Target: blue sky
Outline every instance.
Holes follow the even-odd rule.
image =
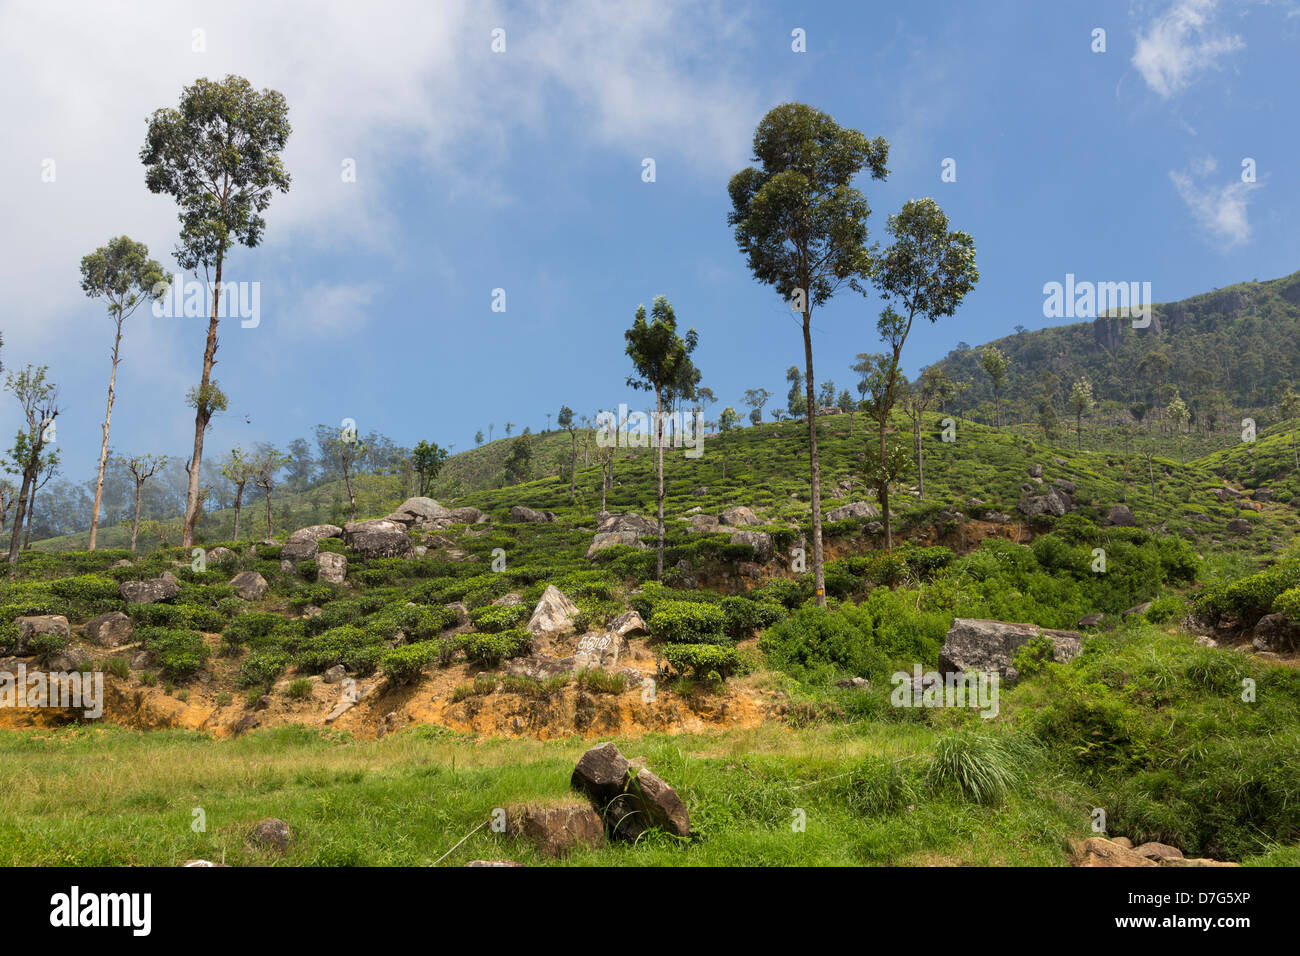
[[[262,284],[259,327],[224,323],[216,376],[232,401],[209,435],[208,457],[260,440],[282,443],[348,417],[410,446],[423,437],[463,450],[489,422],[538,428],[564,403],[583,414],[645,400],[627,388],[623,336],[637,306],[663,293],[701,337],[695,360],[722,403],[738,407],[744,389],[765,386],[784,405],[784,369],[803,360],[797,324],[772,291],[750,278],[727,223],[727,178],[748,163],[753,128],[771,106],[798,99],[892,145],[887,182],[864,182],[875,237],[907,198],[931,195],[976,243],[982,280],[955,317],[915,330],[903,357],[909,374],[956,346],[1044,325],[1042,285],[1070,274],[1096,281],[1150,281],[1157,302],[1300,270],[1299,5],[1293,2],[908,3],[731,4],[664,1],[652,4],[251,4],[80,5],[0,4],[0,87],[8,131],[0,159],[0,277],[10,306],[0,324],[5,368],[44,362],[62,387],[64,476],[92,475],[105,397],[111,329],[101,307],[78,291],[79,257],[125,232],[170,266],[177,228],[174,204],[147,191],[137,155],[150,111],[177,103],[183,83],[233,72],[286,93],[294,131],[284,157],[295,183],[269,207],[265,244],[231,254],[225,278]],[[140,314],[128,321],[111,442],[117,450],[186,456],[194,424],[182,396],[198,380],[206,321]],[[881,302],[847,291],[814,317],[816,373],[847,387],[854,354],[880,348],[874,329]],[[16,402],[0,397],[0,432],[17,430]],[[506,52],[490,51],[492,29],[505,29]],[[956,160],[956,182],[940,181],[943,159]],[[1241,161],[1255,160],[1256,182],[1241,182]],[[1106,53],[1092,52],[1094,28],[1106,30]],[[643,158],[655,159],[656,182],[642,182]],[[805,30],[807,52],[791,51],[794,29]],[[490,309],[495,288],[506,290],[506,312]],[[341,179],[344,160],[356,160],[356,182]],[[52,158],[55,181],[40,178]]]

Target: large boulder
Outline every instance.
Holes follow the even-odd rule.
[[[874,518],[880,515],[879,509],[874,505],[865,501],[858,501],[835,508],[826,512],[824,517],[827,522],[835,522],[847,520],[853,518]]]
[[[464,506],[452,509],[448,512],[448,516],[453,523],[462,523],[469,524],[482,523],[488,521],[488,515],[476,507]]]
[[[1131,527],[1136,526],[1136,519],[1128,505],[1118,504],[1110,508],[1104,523],[1105,525],[1112,526]]]
[[[648,634],[648,628],[639,613],[634,610],[629,610],[615,619],[609,626],[611,632],[625,637],[632,634]]]
[[[385,519],[373,519],[367,521],[353,522],[346,525],[343,530],[344,541],[359,555],[365,558],[376,558],[409,557],[413,549],[412,543],[403,524]]]
[[[756,516],[752,509],[746,506],[737,506],[722,512],[719,516],[719,521],[723,524],[733,526],[750,526],[762,524],[761,520]]]
[[[1077,867],[1155,867],[1159,864],[1111,840],[1101,837],[1094,837],[1086,840],[1076,848],[1073,857],[1073,865]]]
[[[409,498],[386,518],[409,528],[427,529],[443,526],[436,523],[441,519],[449,519],[449,510],[431,498],[421,496]]]
[[[83,627],[83,632],[87,640],[100,647],[114,648],[129,642],[133,629],[133,623],[130,617],[120,611],[112,611],[88,620]]]
[[[651,520],[635,514],[605,514],[600,517],[597,526],[597,533],[633,533],[639,535],[657,535],[657,523]]]
[[[621,635],[606,631],[586,633],[579,638],[573,660],[577,669],[600,668],[609,668],[617,665],[621,654],[627,647],[626,639]]]
[[[514,505],[509,510],[509,520],[513,523],[542,523],[553,522],[557,519],[553,512],[536,510],[522,505]]]
[[[318,541],[325,538],[342,536],[343,529],[333,524],[321,524],[304,527],[290,534],[290,539],[307,539]]]
[[[570,633],[576,629],[575,621],[580,612],[578,607],[554,585],[548,584],[526,626],[528,631],[537,636],[557,637]]]
[[[542,807],[525,806],[508,808],[506,812],[508,834],[531,842],[543,854],[552,857],[559,857],[575,850],[600,848],[605,842],[605,832],[602,819],[589,804],[573,804],[564,806]]]
[[[576,668],[575,659],[571,657],[559,659],[546,655],[537,654],[512,659],[505,664],[505,672],[510,676],[526,678],[537,681],[543,681],[562,675],[572,674]]]
[[[737,530],[730,539],[728,544],[746,544],[753,548],[759,562],[765,563],[773,557],[773,540],[771,535],[765,532],[759,532],[744,530]]]
[[[122,596],[128,603],[155,603],[172,599],[180,593],[180,586],[174,576],[167,574],[158,578],[143,580],[122,582],[119,589]]]
[[[239,556],[232,550],[222,546],[218,546],[207,551],[205,558],[206,564],[210,566],[218,566],[237,562]]]
[[[317,577],[318,581],[334,584],[342,584],[346,577],[348,563],[346,555],[333,552],[322,552],[317,555],[318,572]]]
[[[1247,535],[1251,533],[1252,527],[1251,523],[1247,519],[1241,518],[1231,520],[1227,524],[1226,529],[1230,534]]]
[[[628,784],[625,792],[627,800],[619,805],[616,814],[618,820],[617,831],[621,836],[634,840],[647,830],[656,827],[679,837],[687,837],[691,835],[689,816],[686,806],[674,789],[660,778],[646,769],[641,769]]]
[[[268,583],[260,573],[253,571],[244,571],[232,578],[229,585],[235,589],[237,595],[242,599],[252,601],[260,600],[265,594],[269,587]]]
[[[717,517],[713,515],[701,514],[696,514],[688,519],[688,532],[694,532],[713,533],[720,532],[722,528]]]
[[[957,618],[953,622],[939,655],[939,668],[942,673],[959,673],[964,671],[987,672],[997,671],[1003,680],[1012,682],[1020,676],[1011,659],[1023,645],[1040,636],[1048,637],[1052,641],[1054,661],[1065,662],[1077,656],[1082,647],[1083,635],[1076,632],[1051,630],[1033,625],[986,620]]]
[[[316,558],[319,551],[319,546],[316,539],[306,537],[302,538],[291,536],[282,547],[280,555],[281,560],[295,564]]]
[[[571,778],[571,786],[589,796],[601,809],[623,792],[628,782],[630,765],[614,743],[606,742],[590,749],[579,759]]]
[[[61,615],[35,615],[15,618],[13,622],[17,629],[17,636],[13,651],[16,656],[28,656],[34,653],[29,646],[31,639],[39,635],[54,634],[66,639],[70,638],[70,627],[67,618]]]
[[[1260,618],[1252,630],[1252,645],[1256,651],[1279,652],[1288,652],[1300,645],[1300,629],[1293,625],[1287,617],[1280,613],[1271,613]]]
[[[621,544],[628,545],[638,545],[640,538],[636,532],[630,531],[616,531],[614,532],[601,532],[594,535],[593,540],[586,553],[586,557],[590,559],[598,552],[612,546]]]
[[[1030,517],[1046,513],[1058,517],[1063,516],[1068,513],[1072,506],[1068,495],[1054,488],[1048,494],[1033,496],[1027,496],[1018,503],[1017,510]]]

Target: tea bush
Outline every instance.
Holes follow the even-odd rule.
[[[726,642],[725,628],[728,621],[721,604],[687,601],[661,601],[654,605],[655,609],[647,622],[653,636],[658,640],[674,643],[701,644],[717,644]]]

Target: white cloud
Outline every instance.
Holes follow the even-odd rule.
[[[1260,184],[1235,180],[1223,186],[1198,182],[1217,170],[1217,164],[1211,157],[1192,161],[1189,171],[1170,171],[1169,176],[1179,195],[1209,240],[1225,252],[1248,241],[1250,237],[1250,227],[1247,208],[1253,192]]]
[[[1132,61],[1152,90],[1165,99],[1172,97],[1192,83],[1198,74],[1210,69],[1218,69],[1220,58],[1244,48],[1245,42],[1237,35],[1215,31],[1213,22],[1219,0],[1176,0],[1170,8],[1147,25],[1145,31],[1138,34],[1136,49]]]

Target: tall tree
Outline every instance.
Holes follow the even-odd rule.
[[[43,464],[46,447],[54,438],[55,422],[60,411],[58,387],[46,379],[48,367],[27,365],[21,372],[7,374],[6,389],[12,393],[19,402],[25,422],[25,428],[19,430],[10,456],[14,463],[14,471],[22,476],[8,556],[11,574],[15,574],[29,496]]]
[[[518,436],[511,442],[508,454],[504,464],[506,481],[511,484],[522,482],[530,476],[533,456],[530,433],[525,428],[525,432]]]
[[[418,494],[423,497],[428,493],[431,483],[437,476],[448,455],[448,450],[439,447],[436,443],[430,443],[425,440],[420,440],[412,451],[411,456],[412,466],[419,479]]]
[[[57,473],[59,466],[59,454],[56,449],[52,449],[42,457],[39,475],[39,481],[33,481],[29,496],[26,523],[22,546],[23,550],[29,549],[37,494]]]
[[[881,511],[886,531],[886,548],[892,548],[892,541],[890,531],[891,499],[890,495],[891,489],[907,472],[912,462],[905,445],[888,435],[885,454],[871,446],[876,439],[868,438],[862,468],[866,486],[873,489],[881,506]]]
[[[1185,463],[1185,444],[1182,433],[1190,417],[1190,413],[1186,404],[1175,389],[1174,394],[1166,409],[1166,416],[1174,427],[1179,442],[1180,454],[1180,463]]]
[[[571,441],[570,494],[572,500],[575,496],[576,466],[576,435],[574,413],[572,409],[565,405],[560,410],[557,417],[557,424],[570,433]]]
[[[145,482],[167,464],[168,457],[149,454],[121,460],[134,478],[135,491],[134,496],[135,506],[130,545],[132,553],[136,553],[141,510],[142,489]]]
[[[1001,390],[1006,380],[1008,365],[1008,360],[1004,354],[994,346],[990,345],[980,350],[979,354],[982,368],[991,380],[995,398],[996,416],[996,425],[999,429],[1001,425],[1000,410],[1000,396]]]
[[[231,75],[219,83],[203,78],[183,89],[179,108],[160,108],[150,117],[146,140],[139,157],[147,168],[146,183],[151,192],[172,195],[180,208],[181,234],[175,257],[182,269],[216,279],[211,287],[211,307],[200,384],[192,394],[196,411],[193,453],[186,466],[189,478],[181,545],[191,546],[200,510],[199,479],[205,433],[213,415],[220,409],[211,372],[216,361],[224,260],[234,242],[253,248],[260,243],[273,190],[287,193],[291,180],[279,156],[291,131],[285,97],[275,90],[256,91],[245,78]]]
[[[253,474],[252,479],[255,485],[264,491],[268,527],[267,536],[273,539],[274,533],[272,502],[272,492],[274,488],[276,475],[287,462],[288,458],[273,446],[266,446],[257,452],[252,459]],[[355,500],[349,483],[348,488],[353,518],[355,521]],[[356,446],[363,444],[358,440],[341,444]]]
[[[1283,418],[1290,421],[1293,447],[1293,455],[1297,470],[1300,470],[1300,449],[1297,445],[1296,438],[1296,418],[1300,416],[1300,395],[1292,387],[1288,386],[1279,405]]]
[[[850,422],[850,437],[853,438],[854,428],[854,419],[857,406],[852,397],[848,389],[845,388],[840,391],[836,404],[842,414],[846,414],[849,418]]]
[[[807,398],[804,393],[803,382],[803,373],[797,365],[791,365],[786,372],[786,379],[790,386],[787,399],[787,409],[790,415],[795,418],[801,417],[807,413]]]
[[[147,246],[121,235],[81,259],[81,289],[90,297],[105,300],[109,317],[114,322],[114,338],[111,353],[111,368],[105,417],[101,428],[102,436],[87,550],[96,550],[105,471],[109,453],[109,435],[124,322],[143,302],[162,297],[173,278],[158,262],[149,258]]]
[[[740,418],[734,407],[726,406],[720,414],[718,422],[719,431],[724,436],[730,432]],[[723,467],[722,476],[725,481],[727,472],[728,458],[727,444],[724,440],[722,444],[723,458]]]
[[[825,582],[821,520],[820,467],[817,438],[811,323],[812,311],[829,300],[844,281],[871,271],[866,222],[871,210],[864,196],[851,182],[865,169],[877,181],[887,177],[888,144],[883,138],[869,139],[859,131],[840,127],[829,115],[804,104],[786,103],[771,110],[757,126],[753,145],[756,164],[733,175],[728,187],[733,208],[727,219],[755,277],[773,289],[801,315],[804,352],[816,599],[825,607]]]
[[[744,403],[751,406],[750,421],[757,427],[762,425],[762,409],[772,395],[765,389],[747,389],[743,399]]]
[[[1082,431],[1082,416],[1090,411],[1095,403],[1091,384],[1086,376],[1081,376],[1073,385],[1067,401],[1067,409],[1076,416],[1077,448],[1081,449]]]
[[[638,306],[632,327],[625,331],[626,353],[634,366],[634,374],[628,377],[627,384],[634,389],[652,391],[657,399],[653,433],[657,454],[657,520],[658,540],[656,562],[656,579],[662,579],[664,546],[663,414],[665,393],[682,387],[684,368],[693,367],[689,358],[698,343],[698,335],[692,327],[683,338],[677,332],[677,322],[673,308],[665,297],[657,295],[652,305],[649,323],[644,306]]]
[[[877,329],[881,339],[890,349],[884,397],[888,404],[878,412],[880,455],[888,454],[885,436],[890,408],[897,393],[895,384],[899,374],[900,356],[915,320],[922,317],[933,324],[941,317],[951,316],[979,279],[973,240],[967,234],[948,230],[948,218],[932,198],[907,201],[899,213],[888,218],[888,231],[893,240],[875,263],[871,283],[887,304],[880,314]],[[859,280],[853,279],[854,287],[866,295],[866,289]]]
[[[234,512],[234,519],[233,540],[238,541],[239,537],[239,524],[242,505],[242,498],[247,482],[253,478],[255,470],[252,463],[245,455],[240,447],[235,447],[230,453],[226,461],[222,463],[220,470],[222,475],[230,481],[235,489],[235,495],[233,504]]]

